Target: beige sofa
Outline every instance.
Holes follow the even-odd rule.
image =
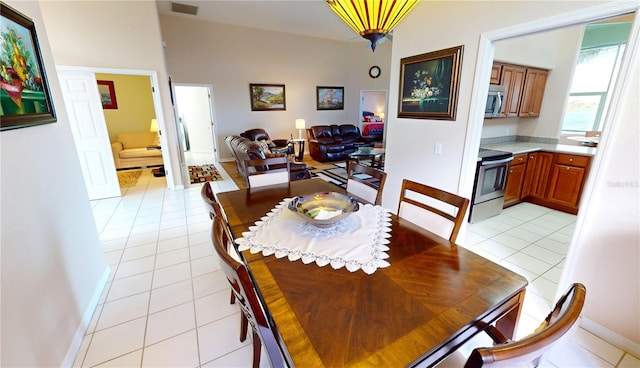
[[[112,143],[112,148],[116,169],[154,166],[163,164],[162,153],[160,149],[147,149],[151,146],[158,145],[157,136],[156,132],[137,132],[133,133],[120,133],[116,135],[116,141]]]

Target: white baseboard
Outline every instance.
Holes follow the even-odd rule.
[[[580,326],[584,329],[590,332],[611,344],[627,352],[636,357],[640,357],[640,344],[636,343],[587,318],[581,317]]]
[[[81,345],[87,329],[95,311],[100,301],[101,297],[110,275],[111,271],[110,267],[107,266],[104,271],[102,276],[95,289],[93,295],[73,338],[71,343],[68,349],[61,367],[72,367],[77,354]]]

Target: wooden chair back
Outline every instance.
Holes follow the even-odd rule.
[[[212,219],[216,216],[224,216],[222,213],[222,209],[218,202],[212,189],[209,182],[205,182],[202,187],[201,191],[201,195],[204,203],[205,208],[208,210],[210,218]]]
[[[455,243],[459,231],[464,219],[469,203],[469,199],[435,188],[406,179],[404,179],[402,185],[398,208],[398,216],[416,224],[445,238]]]
[[[560,299],[536,332],[516,342],[511,342],[506,339],[493,327],[487,331],[497,344],[491,347],[474,349],[463,368],[486,368],[532,366],[537,367],[543,354],[552,347],[554,343],[568,332],[578,319],[583,307],[586,295],[586,287],[579,283],[574,283]]]
[[[366,166],[353,161],[350,161],[348,169],[348,178],[346,186],[347,193],[371,204],[377,205],[381,205],[382,194],[387,174],[383,171],[370,166]],[[371,178],[377,179],[378,183],[372,183]]]
[[[290,179],[290,160],[289,156],[284,156],[280,157],[274,157],[263,159],[252,159],[243,161],[244,171],[247,176],[247,184],[249,188],[284,183],[288,183]]]
[[[257,289],[255,288],[248,270],[246,266],[232,258],[226,250],[233,241],[229,228],[223,219],[218,216],[213,220],[212,239],[214,248],[220,260],[220,266],[226,277],[246,319],[250,322],[253,332],[253,368],[259,368],[261,348],[265,347],[267,356],[270,362],[271,367],[287,367],[279,343],[280,339],[266,308],[260,300]]]

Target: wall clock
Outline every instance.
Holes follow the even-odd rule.
[[[374,79],[379,77],[381,73],[381,71],[379,67],[374,65],[369,70],[369,74],[371,78],[375,78]]]

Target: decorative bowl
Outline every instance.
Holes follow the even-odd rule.
[[[375,148],[371,147],[360,147],[359,150],[362,153],[370,154],[373,150]]]
[[[359,205],[357,201],[351,197],[337,192],[318,192],[316,193],[295,197],[288,203],[288,209],[292,211],[302,218],[308,223],[319,228],[328,228],[333,226],[350,215],[350,214],[359,210]]]

